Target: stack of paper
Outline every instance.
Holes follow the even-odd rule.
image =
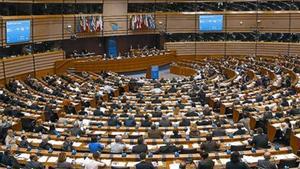
[[[197,143],[193,143],[192,146],[194,148],[200,148],[200,145]]]
[[[178,163],[172,163],[174,164],[170,164],[169,167],[171,169],[180,169],[180,164]]]
[[[115,162],[115,161],[111,163],[111,166],[114,167],[126,167],[126,162]]]
[[[134,166],[140,162],[127,162],[127,165],[126,166],[131,168],[136,167]]]
[[[30,158],[30,154],[26,154],[22,153],[23,154],[18,154],[20,155],[16,156],[16,158],[21,159],[28,160]]]
[[[106,166],[110,166],[112,161],[109,159],[102,159],[101,162],[106,164]]]
[[[38,161],[39,162],[44,163],[48,160],[48,156],[43,156],[39,158]]]
[[[50,163],[57,163],[58,159],[58,157],[49,157],[47,162]]]
[[[229,158],[223,159],[225,158],[220,158],[222,159],[219,159],[222,165],[226,165],[227,162],[231,160]]]

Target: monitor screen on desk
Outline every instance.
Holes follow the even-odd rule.
[[[199,18],[199,27],[200,31],[207,32],[222,31],[223,29],[223,15],[200,15]]]
[[[21,43],[28,42],[31,40],[31,21],[29,20],[16,20],[12,21],[7,21],[6,24],[6,43],[9,44]]]

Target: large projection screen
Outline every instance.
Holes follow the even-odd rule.
[[[6,43],[8,44],[12,44],[29,42],[31,39],[31,21],[29,20],[16,20],[12,21],[7,21],[6,24]]]

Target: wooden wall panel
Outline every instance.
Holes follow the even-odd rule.
[[[45,41],[46,38],[49,41],[54,40],[58,40],[62,39],[63,35],[62,15],[58,15],[52,16],[54,15],[51,16],[35,16],[33,20],[33,25],[32,23],[33,29],[32,28],[33,38],[36,43],[37,42]]]
[[[298,55],[299,57],[300,53],[300,44],[298,43],[291,43],[289,46],[289,54],[294,55]]]
[[[170,33],[189,33],[198,32],[198,17],[200,13],[194,14],[196,13],[155,13],[156,23],[156,30],[140,31],[133,31],[129,30],[129,15],[125,11],[121,11],[111,16],[111,11],[115,11],[120,6],[126,6],[126,4],[120,4],[109,2],[105,2],[103,6],[107,5],[111,10],[103,13],[104,27],[104,31],[95,33],[78,33],[78,38],[125,35],[157,34],[162,31]],[[225,18],[225,22],[224,26],[227,25],[224,29],[228,32],[252,32],[256,29],[257,19],[258,19],[259,32],[289,32],[300,33],[300,13],[290,12],[277,13],[271,12],[260,12],[257,18],[256,13],[244,12],[227,12]],[[71,34],[66,29],[69,24],[71,26],[73,31],[75,31],[76,27],[75,21],[76,15],[45,15],[41,16],[4,16],[0,18],[0,40],[5,47],[5,22],[8,20],[32,19],[32,30],[33,36],[32,41],[36,42],[56,40],[69,39]],[[119,29],[114,31],[111,25],[117,25]],[[210,14],[221,14],[224,12],[210,12]]]
[[[115,1],[108,0],[104,0],[103,3],[104,29],[104,33],[103,31],[104,36],[109,36],[126,35],[127,33],[128,24],[127,7],[128,6],[127,1],[121,0],[113,0]],[[114,24],[117,28],[118,26],[118,30],[113,30],[113,28]]]
[[[3,37],[5,31],[5,27],[2,17],[0,17],[0,46],[3,46],[4,39],[4,35]]]
[[[258,14],[258,26],[260,31],[263,32],[289,32],[289,24],[290,26],[289,19],[289,14],[285,14],[277,13],[276,14],[272,13],[267,13],[263,14]]]
[[[40,71],[41,70],[54,68],[55,64],[56,61],[64,59],[64,53],[61,51],[54,51],[56,52],[51,52],[38,54],[34,54],[35,68],[36,71]]]
[[[225,43],[223,42],[197,42],[196,45],[196,55],[220,55],[218,54],[224,55],[225,53]]]
[[[300,54],[300,44],[290,44],[286,43],[258,42],[257,44],[254,42],[226,42],[226,44],[222,42],[169,42],[165,44],[165,48],[171,50],[175,50],[179,56],[188,55],[195,55],[195,50],[197,55],[224,55],[226,52],[226,55],[245,55],[254,54],[266,56],[273,56],[285,54],[288,54],[290,48],[290,54]]]
[[[165,43],[165,47],[166,49],[176,51],[176,53],[178,56],[183,55],[196,55],[196,43],[194,42],[167,42],[169,43]]]
[[[76,30],[76,23],[74,15],[64,15],[63,18],[63,24],[64,22],[63,30],[64,28],[63,33],[63,39],[70,39],[70,38],[72,34],[72,32],[75,32]],[[71,26],[71,29],[68,28],[68,26]]]
[[[289,31],[294,32],[300,32],[300,21],[299,23],[300,18],[300,14],[296,13],[298,14],[290,14],[291,21],[290,25],[291,23],[291,30]]]
[[[288,52],[288,43],[275,43],[269,42],[266,42],[262,43],[258,43],[257,46],[257,55],[271,56],[275,56],[283,54],[287,54]]]
[[[254,54],[255,52],[255,45],[256,47],[255,43],[249,42],[241,42],[243,43],[237,42],[226,42],[226,52],[225,50],[226,55],[245,55]]]
[[[178,14],[176,15],[167,15],[167,20],[166,18],[167,23],[166,28],[167,26],[167,32],[172,33],[194,33],[198,32],[198,21],[199,23],[198,15],[186,15]]]
[[[11,78],[15,76],[17,76],[21,74],[31,73],[34,72],[33,60],[33,56],[31,55],[27,56],[23,56],[18,58],[11,58],[4,60],[5,73],[6,77],[7,78]]]
[[[227,23],[226,24],[227,26],[226,31],[229,32],[252,32],[256,27],[256,15],[255,13],[253,14],[226,14],[226,19]]]
[[[3,66],[3,62],[0,62],[0,79],[4,79],[5,78]]]

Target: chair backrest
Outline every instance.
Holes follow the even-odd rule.
[[[231,145],[231,149],[230,147],[231,151],[241,151],[246,150],[246,145]]]
[[[120,167],[122,166],[118,167],[116,166],[112,166],[111,169],[130,169],[130,167]]]
[[[193,154],[198,153],[197,149],[195,148],[187,149],[183,148],[181,151],[181,154]]]
[[[278,168],[280,169],[284,169],[284,166],[289,166],[289,168],[296,167],[298,167],[299,163],[298,161],[297,163],[297,159],[283,159],[282,161],[281,159],[278,165]]]

